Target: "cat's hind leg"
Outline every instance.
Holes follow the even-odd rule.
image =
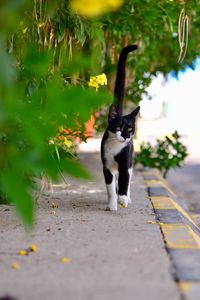
[[[116,180],[115,178],[116,174],[111,172],[109,169],[105,168],[104,167],[103,171],[106,185],[108,198],[108,205],[106,209],[106,210],[117,211],[117,199],[116,184]]]

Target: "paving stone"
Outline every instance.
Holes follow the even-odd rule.
[[[184,281],[200,281],[200,249],[169,249],[170,256],[172,260],[175,267],[175,277],[177,280]]]
[[[183,220],[180,214],[177,210],[173,209],[154,209],[156,216],[156,218],[159,222],[164,223],[171,224],[175,223],[178,224],[183,222]]]
[[[170,196],[170,193],[166,188],[157,186],[155,187],[150,187],[148,188],[148,192],[150,196]]]

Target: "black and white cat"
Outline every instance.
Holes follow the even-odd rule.
[[[110,107],[108,117],[108,126],[103,136],[101,144],[101,156],[103,167],[103,171],[107,190],[108,200],[108,205],[107,210],[117,211],[118,203],[126,207],[131,203],[130,192],[130,184],[132,173],[133,138],[135,127],[135,119],[140,109],[139,105],[132,113],[124,116],[122,115],[123,101],[125,90],[125,66],[128,53],[137,49],[137,45],[129,45],[122,49],[119,59],[114,92],[114,103]]]

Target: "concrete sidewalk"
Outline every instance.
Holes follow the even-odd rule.
[[[147,194],[147,190],[142,177],[140,173],[135,173],[132,180],[131,191],[133,202],[127,209],[119,208],[118,212],[111,212],[105,211],[106,203],[106,193],[102,175],[99,153],[80,154],[81,161],[90,169],[94,176],[94,180],[86,182],[68,178],[68,186],[63,185],[55,186],[53,194],[44,196],[40,199],[40,206],[37,211],[37,220],[34,230],[30,233],[25,233],[23,228],[16,219],[10,207],[0,205],[0,298],[9,295],[19,300],[67,300],[133,300],[181,300],[181,295],[172,275],[172,265],[165,248],[160,229],[155,222],[155,216]],[[31,243],[38,245],[38,251],[27,256],[19,256],[18,251],[27,247]],[[12,269],[11,265],[15,260],[20,266],[19,270]],[[64,256],[71,260],[65,263],[59,260]],[[52,208],[52,202],[59,207]]]

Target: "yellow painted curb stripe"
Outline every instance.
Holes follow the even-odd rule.
[[[150,170],[152,171],[142,171],[139,173],[143,176],[154,176],[158,178],[156,179],[145,179],[148,181],[160,181],[171,189],[169,184],[167,180],[165,180],[161,174],[158,171],[154,170],[156,171]]]
[[[164,237],[164,239],[168,248],[177,249],[200,249],[200,237],[193,231],[189,225],[185,224],[160,224],[161,229]]]
[[[197,224],[195,222],[185,210],[175,201],[171,198],[170,197],[172,204],[173,202],[174,207],[187,219],[195,228],[199,230],[199,228]],[[167,182],[159,173],[156,173],[156,171],[148,171],[144,172],[141,172],[142,175],[154,175],[158,178],[158,182],[164,181],[167,188],[171,193],[171,194],[175,195],[176,194],[172,191]],[[149,198],[156,197],[160,197],[158,196],[153,196]],[[156,181],[155,179],[154,181]]]
[[[168,182],[167,183],[167,179],[166,181],[160,174],[159,177],[163,182],[172,195],[176,196],[175,195],[175,194],[171,188]]]
[[[200,281],[179,281],[178,284],[178,286],[183,295],[186,296],[187,299],[199,299],[200,289]]]
[[[149,176],[154,176],[159,177],[159,175],[157,171],[142,171],[140,172],[142,176],[146,176],[144,175]]]
[[[187,219],[188,219],[189,223],[190,221],[192,225],[193,223],[193,226],[199,230],[199,228],[192,218],[190,216],[177,202],[172,199],[171,200],[172,202],[178,211]]]
[[[176,209],[170,197],[166,197],[162,196],[163,197],[155,196],[151,196],[153,197],[149,197],[153,206],[154,209]]]
[[[190,215],[179,205],[176,201],[169,197],[165,196],[151,196],[149,197],[153,205],[154,202],[157,202],[157,204],[160,200],[160,208],[157,208],[158,209],[162,209],[162,202],[165,201],[169,201],[166,199],[169,199],[170,203],[174,207],[169,209],[176,209],[191,223],[195,228],[199,230],[199,228],[198,226]],[[156,210],[156,207],[154,207],[155,208]],[[166,207],[165,209],[167,209]],[[159,207],[159,204],[158,205]]]
[[[179,289],[180,287],[181,292],[185,293],[189,292],[189,291],[191,288],[191,282],[185,281],[181,281],[178,283]]]
[[[148,186],[163,185],[163,182],[161,180],[157,179],[152,179],[148,180],[144,180],[146,185]]]
[[[146,180],[144,180],[145,184],[149,187],[162,186],[168,190],[171,194],[175,195],[174,193],[167,182],[168,181],[166,181],[157,175],[155,175],[159,178],[158,179]]]

